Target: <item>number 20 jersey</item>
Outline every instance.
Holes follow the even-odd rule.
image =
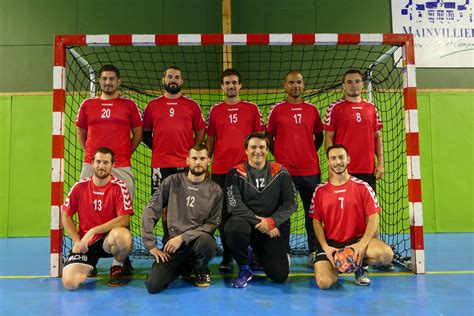
[[[115,153],[115,167],[131,167],[131,139],[130,135],[131,129],[139,127],[143,125],[140,112],[136,104],[133,100],[122,97],[118,97],[107,101],[97,97],[85,100],[80,106],[75,123],[77,127],[87,130],[87,136],[84,162],[88,163],[92,163],[92,158],[95,150],[101,147],[109,147]]]

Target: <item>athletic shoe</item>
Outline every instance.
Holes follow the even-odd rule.
[[[130,258],[129,259],[128,255],[124,262],[125,271],[124,272],[124,276],[132,276],[133,274],[133,269]]]
[[[210,273],[205,273],[201,274],[197,274],[196,277],[195,282],[196,286],[201,287],[209,287],[211,282],[211,277]]]
[[[368,276],[368,272],[366,267],[360,267],[355,273],[355,280],[357,285],[362,286],[369,286],[371,283],[371,281]]]
[[[233,265],[233,261],[232,257],[223,256],[222,260],[219,265],[219,271],[222,273],[229,273],[232,271]]]
[[[248,265],[241,265],[239,268],[239,272],[238,277],[233,280],[231,285],[235,288],[243,288],[247,287],[249,281],[252,279],[253,275]]]
[[[89,278],[93,278],[97,277],[98,272],[96,267],[92,267],[94,268],[89,272],[88,276]]]
[[[124,278],[125,271],[125,267],[123,266],[112,266],[110,270],[110,278],[108,286],[115,287],[121,286],[126,284],[126,282]]]
[[[306,266],[311,269],[313,269],[316,256],[316,252],[312,252],[308,254],[306,262]]]

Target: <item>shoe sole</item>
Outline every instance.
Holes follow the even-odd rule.
[[[210,283],[199,283],[201,284],[196,283],[194,284],[198,287],[209,287],[210,285]]]

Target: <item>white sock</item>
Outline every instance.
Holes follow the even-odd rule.
[[[112,265],[113,266],[122,266],[124,265],[123,262],[120,262],[118,261],[114,258]]]

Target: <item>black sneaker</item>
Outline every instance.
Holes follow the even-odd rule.
[[[92,267],[94,268],[89,272],[88,276],[89,278],[93,278],[97,277],[98,272],[96,267]]]
[[[219,271],[222,273],[229,273],[232,271],[233,265],[233,261],[232,257],[227,257],[225,255],[219,265]]]
[[[201,274],[197,274],[196,277],[195,282],[196,286],[201,287],[209,287],[211,282],[211,277],[210,273],[205,273]]]
[[[126,281],[124,277],[125,270],[125,266],[112,266],[110,270],[110,277],[109,284],[107,284],[111,287],[117,287],[122,286],[126,284]]]
[[[133,269],[130,258],[129,259],[128,255],[124,262],[124,266],[125,270],[124,272],[124,276],[132,276],[133,274]]]

